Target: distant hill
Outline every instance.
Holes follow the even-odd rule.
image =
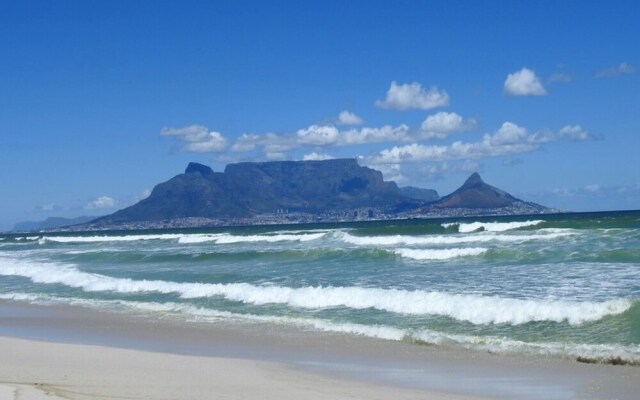
[[[13,231],[22,232],[30,231],[47,230],[81,224],[88,222],[95,219],[95,216],[82,216],[74,218],[50,217],[43,221],[28,221],[16,223],[13,228]]]
[[[150,196],[136,204],[110,215],[96,219],[92,224],[105,225],[128,223],[135,221],[153,221],[186,218],[213,218],[224,219],[245,218],[268,213],[305,213],[314,214],[366,208],[374,208],[390,212],[410,209],[423,205],[424,201],[405,195],[394,182],[384,182],[381,172],[359,165],[354,158],[317,161],[247,162],[227,165],[223,173],[214,172],[210,167],[196,163],[190,163],[184,173],[156,186]]]
[[[500,214],[531,214],[549,212],[553,210],[535,203],[524,201],[514,197],[508,193],[484,182],[478,173],[473,173],[464,183],[462,186],[450,194],[427,206],[419,209],[419,212],[438,212],[442,210],[470,210],[468,214],[480,214],[487,210],[497,210],[493,213]]]

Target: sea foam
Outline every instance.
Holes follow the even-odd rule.
[[[355,236],[345,232],[342,235],[342,240],[348,243],[361,246],[385,246],[408,245],[442,245],[472,243],[501,242],[516,243],[539,240],[551,240],[577,234],[574,232],[553,232],[542,234],[505,234],[479,233],[471,235],[433,235],[417,236],[401,235],[379,236]]]
[[[282,304],[292,307],[308,309],[343,307],[354,309],[374,309],[403,314],[444,316],[477,324],[508,324],[517,325],[535,321],[567,322],[574,325],[597,320],[609,315],[620,314],[633,306],[630,299],[620,299],[601,302],[533,299],[522,299],[431,291],[357,287],[334,287],[312,286],[295,288],[280,286],[263,286],[246,283],[206,283],[176,282],[157,280],[137,280],[113,277],[81,271],[71,265],[28,262],[2,257],[0,261],[0,275],[26,277],[36,283],[49,284],[61,284],[91,292],[108,291],[124,293],[157,292],[170,294],[174,293],[183,298],[223,297],[228,300],[260,305],[271,304]]]
[[[439,249],[414,249],[403,248],[394,250],[394,253],[399,255],[402,257],[417,260],[445,260],[459,257],[476,256],[484,253],[489,249],[483,248],[461,248]]]
[[[232,235],[224,233],[218,234],[166,234],[144,235],[124,235],[120,236],[110,235],[86,236],[45,236],[39,239],[43,245],[48,242],[67,243],[88,243],[111,242],[128,242],[158,240],[173,240],[183,244],[211,242],[222,244],[262,242],[301,241],[309,241],[318,239],[324,236],[324,232],[319,233],[301,234],[282,234],[260,235]]]
[[[483,222],[461,223],[445,223],[441,225],[445,228],[458,225],[458,233],[468,233],[477,231],[481,229],[488,232],[502,232],[530,226],[534,226],[544,222],[543,220],[529,220],[531,221],[513,222]]]
[[[237,313],[195,306],[190,304],[171,302],[145,302],[121,300],[102,300],[21,293],[0,293],[0,299],[30,302],[36,304],[61,304],[113,311],[124,309],[149,313],[172,314],[189,320],[194,319],[201,322],[216,322],[222,320],[236,320],[261,323],[271,323],[309,328],[320,331],[349,334],[394,341],[406,340],[419,344],[444,345],[454,345],[473,350],[489,351],[493,353],[524,353],[575,358],[579,357],[600,362],[608,362],[613,359],[631,363],[640,363],[640,346],[635,345],[627,346],[615,344],[583,344],[552,342],[526,342],[502,337],[469,335],[441,332],[428,329],[405,329],[383,325],[369,325],[345,322],[334,322],[313,318],[266,315],[259,315],[248,313]]]

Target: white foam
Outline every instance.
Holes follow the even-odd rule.
[[[483,222],[461,223],[444,223],[440,226],[446,228],[457,225],[459,233],[467,233],[474,232],[480,229],[489,232],[502,232],[510,230],[522,228],[523,227],[534,226],[544,222],[543,220],[529,220],[531,221],[513,222]]]
[[[361,246],[372,246],[423,245],[444,245],[470,243],[505,242],[512,243],[516,243],[539,240],[551,240],[576,234],[572,232],[555,232],[557,233],[539,234],[508,234],[480,233],[469,235],[436,235],[414,236],[401,235],[383,236],[356,236],[346,233],[342,233],[342,240],[348,243]]]
[[[180,243],[185,244],[212,242],[219,244],[229,244],[236,243],[296,241],[309,241],[318,239],[324,236],[325,232],[320,233],[302,234],[282,234],[260,235],[241,235],[219,234],[165,234],[143,235],[125,235],[121,236],[111,235],[85,236],[45,236],[40,239],[42,245],[47,242],[68,243],[87,243],[110,242],[127,242],[157,240],[176,240]]]
[[[216,243],[221,244],[244,243],[259,242],[270,242],[293,241],[305,242],[320,239],[327,233],[321,232],[323,233],[301,234],[287,234],[265,235],[250,235],[242,236],[228,235],[222,236],[216,240]]]
[[[440,345],[444,344],[460,346],[469,349],[487,351],[494,353],[526,353],[549,356],[574,357],[584,357],[605,362],[609,360],[618,358],[630,362],[640,362],[640,346],[634,345],[627,346],[616,344],[599,344],[548,342],[527,342],[499,337],[450,334],[429,330],[416,331],[407,336],[416,341],[431,344]]]
[[[63,304],[109,310],[119,309],[136,310],[147,313],[172,314],[205,322],[215,322],[221,320],[237,320],[251,322],[280,324],[311,328],[320,331],[350,334],[395,341],[408,340],[425,344],[458,346],[472,350],[489,351],[493,353],[528,353],[548,356],[571,357],[583,357],[604,362],[613,359],[619,359],[631,362],[640,362],[640,346],[636,345],[627,346],[616,344],[588,344],[553,342],[527,342],[492,336],[478,336],[447,333],[424,329],[420,330],[403,329],[384,325],[368,325],[353,323],[342,323],[310,318],[235,313],[199,307],[188,304],[169,302],[162,303],[152,302],[140,302],[120,300],[98,300],[61,297],[23,293],[0,293],[0,299],[6,300],[25,301],[37,304]]]
[[[459,257],[472,256],[476,256],[484,253],[489,249],[483,248],[461,248],[439,249],[414,249],[403,248],[394,250],[394,253],[406,258],[417,260],[445,260]]]
[[[478,324],[502,323],[516,325],[534,321],[567,322],[574,325],[597,320],[609,315],[622,313],[633,305],[630,299],[619,299],[602,302],[503,298],[496,296],[484,296],[473,294],[456,294],[432,291],[353,287],[307,287],[295,288],[279,286],[262,286],[245,283],[219,284],[163,281],[157,280],[134,280],[84,272],[70,265],[34,263],[0,257],[0,275],[26,277],[36,283],[49,284],[61,284],[91,292],[109,291],[125,293],[155,292],[176,294],[183,298],[222,297],[229,300],[259,305],[272,304],[283,304],[293,307],[309,309],[319,309],[335,307],[344,307],[354,309],[364,309],[371,308],[395,313],[421,315],[438,315]]]
[[[185,244],[199,243],[212,242],[216,242],[218,238],[222,236],[222,234],[193,234],[191,235],[181,235],[178,239],[178,243]]]
[[[156,234],[154,235],[150,234],[148,235],[125,235],[121,236],[111,235],[81,236],[43,236],[41,240],[45,242],[70,243],[85,243],[108,242],[124,242],[137,241],[160,240],[177,240],[186,235],[183,234]]]

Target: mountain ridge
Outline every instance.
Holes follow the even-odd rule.
[[[88,225],[98,228],[112,226],[192,226],[308,222],[324,222],[354,220],[408,218],[418,216],[435,217],[453,215],[509,214],[550,212],[548,208],[518,199],[504,191],[485,183],[477,172],[472,174],[460,188],[441,199],[435,190],[410,187],[400,188],[394,181],[384,181],[381,171],[357,164],[357,159],[335,159],[319,161],[293,161],[247,162],[228,164],[222,172],[216,172],[208,166],[193,162],[189,163],[184,172],[155,186],[149,197],[129,207],[91,221]]]

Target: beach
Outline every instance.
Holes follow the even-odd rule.
[[[245,325],[184,323],[173,318],[159,319],[72,307],[41,306],[4,301],[0,306],[0,399],[200,399],[204,398],[327,399],[479,399],[483,398],[560,399],[633,399],[640,387],[640,367],[580,363],[570,360],[495,355],[476,351],[437,348],[328,332],[306,332],[265,324]]]
[[[572,215],[393,221],[285,226],[227,227],[185,230],[44,233],[0,235],[0,348],[2,397],[44,396],[40,383],[66,398],[385,398],[479,398],[544,400],[585,399],[634,399],[640,388],[640,285],[640,215],[637,211]]]

